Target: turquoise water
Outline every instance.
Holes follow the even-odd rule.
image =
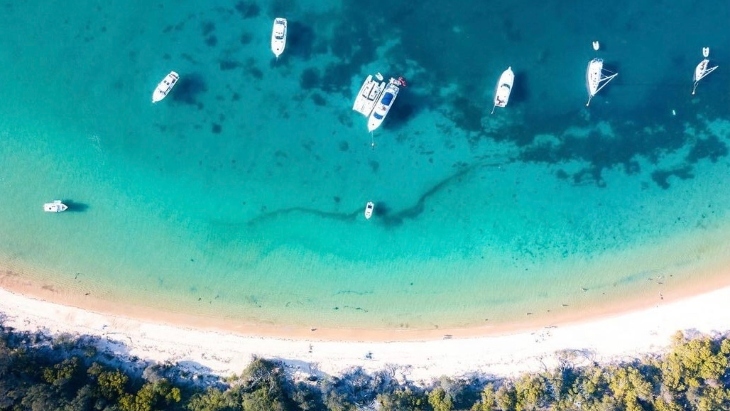
[[[518,319],[529,313],[584,308],[655,290],[650,279],[669,274],[674,282],[705,280],[706,269],[730,263],[728,167],[730,77],[724,68],[730,54],[729,6],[678,1],[663,5],[618,1],[592,8],[547,1],[528,8],[461,0],[446,8],[438,2],[394,2],[387,9],[363,8],[357,2],[307,1],[177,3],[151,2],[75,6],[4,2],[0,16],[0,113],[0,255],[4,265],[50,287],[165,310],[246,321],[305,326],[423,328],[472,325]],[[409,79],[382,128],[375,132],[373,148],[364,118],[349,109],[364,76],[377,72]],[[585,66],[596,55],[620,75],[586,107]],[[509,106],[489,116],[495,82],[508,65],[517,73]],[[289,44],[277,62],[269,49],[270,24],[277,15],[289,18]],[[711,60],[721,66],[691,94],[691,77],[704,45],[712,47]],[[150,104],[151,90],[170,69],[181,74],[180,82],[164,102]],[[67,214],[43,214],[42,203],[58,198],[72,206]],[[367,200],[376,202],[375,216],[367,222],[361,214]],[[601,40],[602,50],[593,52],[591,41]]]

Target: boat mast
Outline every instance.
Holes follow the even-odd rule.
[[[708,75],[714,71],[719,66],[712,67],[708,69],[709,61],[708,59],[710,50],[709,51],[709,47],[703,47],[702,51],[704,59],[698,65],[695,70],[695,75],[692,93],[694,95],[699,82],[701,80]],[[700,74],[698,76],[698,70]]]
[[[602,68],[600,75],[601,77],[599,81],[599,86],[593,94],[589,96],[588,103],[587,101],[586,107],[588,107],[590,103],[593,96],[594,96],[603,88],[614,78],[619,74],[617,73],[613,73],[609,76],[605,76],[603,73],[603,69]]]

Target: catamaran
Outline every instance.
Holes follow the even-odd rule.
[[[497,84],[495,94],[494,101],[494,105],[491,114],[493,114],[497,106],[503,108],[507,105],[513,85],[514,79],[514,74],[510,67],[503,72]]]
[[[287,33],[287,20],[284,18],[276,18],[274,21],[271,38],[271,49],[277,59],[284,51],[286,45]]]
[[[372,75],[368,75],[357,96],[353,105],[353,110],[358,112],[367,117],[369,117],[373,110],[379,98],[383,92],[387,84],[384,80],[383,76],[379,73],[377,73],[374,79]]]
[[[46,212],[55,213],[59,213],[67,210],[68,206],[64,204],[63,204],[61,200],[54,200],[53,202],[44,204],[44,211]]]
[[[171,71],[157,86],[153,93],[152,98],[152,102],[155,103],[160,101],[165,98],[172,89],[179,79],[179,75],[175,71]]]
[[[391,108],[398,94],[400,85],[405,87],[405,80],[401,77],[397,79],[391,78],[379,98],[368,120],[368,131],[372,132],[380,126]]]
[[[594,58],[589,63],[586,75],[586,84],[589,96],[586,106],[589,106],[592,98],[614,78],[618,75],[618,73],[614,73],[607,70],[603,69],[603,60],[599,58]]]
[[[714,71],[719,66],[709,67],[709,47],[703,47],[703,57],[705,57],[696,67],[693,78],[694,83],[692,93],[694,96],[698,82]]]

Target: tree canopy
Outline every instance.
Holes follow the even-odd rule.
[[[243,372],[212,384],[196,384],[174,378],[175,366],[156,365],[155,372],[146,373],[125,371],[122,359],[104,357],[89,345],[67,336],[44,345],[41,337],[17,333],[0,327],[0,410],[65,410],[151,411],[158,410],[216,411],[292,411],[301,410],[344,411],[370,409],[385,411],[565,411],[572,410],[601,411],[605,410],[640,411],[713,411],[730,409],[730,338],[701,335],[689,337],[679,332],[673,339],[671,349],[663,355],[636,359],[628,362],[577,367],[566,363],[558,369],[524,374],[514,378],[466,379],[443,378],[429,383],[397,382],[385,372],[371,376],[358,368],[341,376],[296,380],[286,374],[280,362],[255,357]]]

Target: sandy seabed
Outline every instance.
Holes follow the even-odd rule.
[[[657,298],[656,304],[620,314],[588,317],[576,322],[511,331],[507,329],[492,330],[490,335],[466,337],[457,335],[414,339],[412,334],[407,341],[355,341],[352,330],[340,340],[333,335],[324,336],[311,329],[309,337],[300,330],[292,330],[291,338],[255,336],[256,328],[242,332],[176,325],[168,317],[157,321],[134,315],[103,314],[92,309],[83,309],[57,303],[0,288],[0,311],[4,317],[4,325],[19,330],[55,334],[66,333],[99,337],[102,349],[124,358],[137,357],[147,361],[179,363],[194,373],[225,376],[241,372],[255,356],[283,361],[290,370],[296,372],[338,375],[357,366],[371,372],[390,369],[400,380],[425,381],[444,376],[513,376],[523,372],[553,368],[566,360],[576,365],[636,358],[645,354],[664,352],[671,343],[671,336],[679,330],[708,333],[730,331],[730,287],[725,286],[710,292],[667,300]]]

